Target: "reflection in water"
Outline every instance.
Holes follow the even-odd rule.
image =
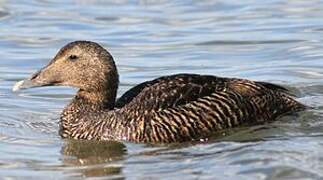
[[[126,147],[124,144],[117,142],[88,141],[87,141],[69,140],[64,144],[62,151],[63,157],[63,163],[68,166],[72,166],[76,170],[77,175],[81,174],[82,176],[89,177],[97,177],[110,175],[114,175],[119,176],[122,172],[122,165],[118,164],[118,161],[122,160],[124,155],[126,154]]]

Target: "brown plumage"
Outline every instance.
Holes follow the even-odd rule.
[[[305,106],[296,101],[289,95],[288,90],[280,86],[268,83],[251,81],[243,79],[226,78],[207,75],[187,74],[179,74],[161,77],[154,80],[142,83],[132,88],[115,102],[118,84],[118,73],[112,57],[106,50],[97,43],[86,41],[77,41],[68,44],[60,50],[53,60],[48,65],[28,79],[17,83],[13,89],[17,89],[49,85],[65,85],[79,88],[78,92],[72,101],[63,111],[60,122],[60,135],[65,138],[107,140],[123,140],[137,142],[166,143],[188,141],[206,137],[217,131],[242,125],[260,123],[274,120],[285,114],[302,110]]]

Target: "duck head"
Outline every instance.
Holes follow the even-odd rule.
[[[55,57],[51,60],[49,64],[31,76],[27,79],[18,82],[13,86],[13,91],[35,87],[59,85],[60,86],[69,86],[79,88],[79,94],[86,96],[91,95],[94,100],[96,96],[102,100],[115,101],[115,98],[118,85],[118,75],[116,67],[112,57],[109,52],[97,43],[88,41],[76,41],[68,44],[61,49],[59,51]]]

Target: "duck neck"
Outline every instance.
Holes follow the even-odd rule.
[[[79,90],[72,103],[79,103],[78,101],[82,102],[81,103],[95,107],[96,109],[93,110],[98,110],[103,109],[110,110],[114,109],[115,105],[116,95],[116,90],[108,91],[110,90],[99,91],[93,92],[81,90]]]
[[[91,84],[80,89],[76,95],[74,101],[81,100],[86,102],[86,103],[102,109],[110,110],[114,109],[115,105],[117,91],[119,82],[118,75],[116,68],[113,69],[115,70],[112,70],[108,71],[106,75],[102,79],[97,81],[93,81]]]

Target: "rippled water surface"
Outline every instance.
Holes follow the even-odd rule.
[[[265,1],[249,0],[244,1],[226,0],[211,1],[207,0],[192,1],[150,0],[81,0],[77,1],[51,0],[0,0],[0,176],[15,179],[25,178],[76,179],[87,177],[101,178],[158,179],[295,179],[323,179],[323,2],[312,0],[305,1],[297,0],[284,1],[276,0]],[[58,118],[62,109],[74,95],[75,89],[64,87],[51,87],[34,89],[13,93],[11,88],[15,82],[26,77],[46,64],[65,43],[81,39],[97,41],[106,47],[113,55],[119,68],[120,78],[119,96],[128,89],[140,82],[164,75],[183,72],[210,74],[232,77],[238,77],[271,82],[281,84],[289,88],[298,96],[300,101],[316,108],[296,116],[286,117],[276,122],[258,126],[241,128],[226,132],[224,136],[217,137],[207,142],[154,146],[142,144],[94,142],[62,140],[58,135]]]

